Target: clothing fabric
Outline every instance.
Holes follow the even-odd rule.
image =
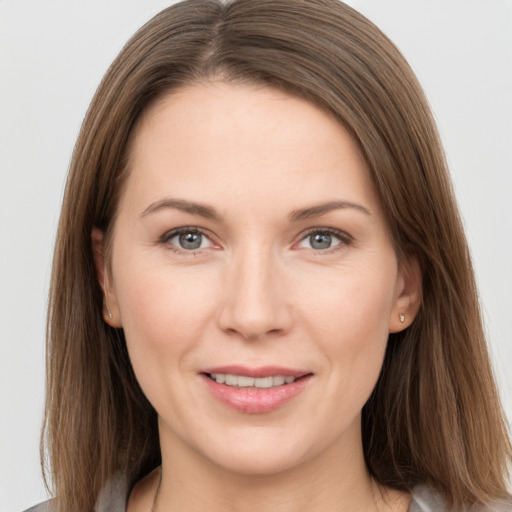
[[[112,478],[101,492],[95,507],[94,512],[125,512],[129,490],[128,488],[128,484],[125,478],[121,476],[117,476]],[[49,500],[26,510],[25,512],[51,512],[51,500]]]
[[[512,501],[501,501],[487,507],[475,506],[461,510],[455,510],[446,506],[446,504],[440,495],[428,487],[422,486],[415,489],[413,493],[413,498],[410,506],[407,512],[512,512]],[[95,508],[95,512],[125,512],[129,489],[126,480],[120,476],[112,479],[106,487],[101,492]],[[51,501],[47,501],[36,506],[28,509],[24,512],[51,512]]]

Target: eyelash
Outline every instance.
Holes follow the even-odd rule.
[[[167,232],[160,238],[159,242],[164,245],[170,250],[177,254],[185,256],[198,256],[202,254],[206,248],[193,250],[186,250],[178,247],[170,243],[171,239],[182,234],[198,234],[204,236],[214,245],[211,235],[203,229],[196,227],[182,227]],[[316,227],[308,230],[302,234],[298,242],[294,243],[294,247],[296,246],[314,234],[321,234],[333,236],[339,239],[340,243],[326,249],[310,249],[319,254],[329,254],[337,251],[344,247],[352,244],[354,240],[348,233],[332,228],[322,228]]]
[[[302,242],[314,234],[325,234],[333,236],[339,239],[340,243],[332,247],[323,250],[319,249],[310,249],[319,255],[331,254],[343,248],[352,244],[354,240],[352,236],[345,232],[332,228],[326,228],[316,227],[308,230],[302,234],[300,240],[295,245]]]
[[[203,236],[209,240],[213,245],[212,236],[204,230],[200,228],[196,227],[185,227],[178,228],[167,232],[160,238],[160,242],[173,252],[179,255],[186,256],[198,256],[202,254],[205,249],[188,250],[180,248],[170,243],[170,240],[175,237],[184,234],[198,234]]]

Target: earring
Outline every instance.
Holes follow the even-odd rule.
[[[112,320],[113,316],[109,309],[107,308],[105,308],[104,315],[110,319],[111,320]]]
[[[399,319],[401,323],[404,323],[405,321],[405,315],[401,313],[399,315]]]

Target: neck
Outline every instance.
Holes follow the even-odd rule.
[[[379,488],[371,478],[366,468],[360,442],[341,443],[347,445],[343,451],[340,447],[331,447],[319,456],[288,469],[268,474],[240,474],[214,464],[182,444],[162,439],[162,470],[155,473],[148,495],[154,497],[154,512],[171,512],[181,510],[192,512],[202,512],[206,509],[210,512],[242,511],[247,512],[270,510],[274,512],[354,511],[407,511],[408,498],[400,493]]]

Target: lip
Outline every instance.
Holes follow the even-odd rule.
[[[200,376],[213,397],[226,406],[239,412],[250,414],[259,414],[268,413],[278,409],[303,392],[313,377],[312,373],[302,370],[271,366],[252,368],[236,365],[231,365],[206,369],[200,372]],[[282,376],[292,376],[298,379],[292,383],[270,388],[239,388],[217,383],[206,374],[221,373],[257,378],[281,375]]]
[[[281,375],[284,376],[291,376],[297,378],[301,377],[312,372],[301,369],[294,369],[277,366],[265,366],[253,368],[240,365],[227,365],[229,366],[214,367],[201,370],[200,373],[210,373],[208,374],[216,373],[237,375],[258,378]]]

